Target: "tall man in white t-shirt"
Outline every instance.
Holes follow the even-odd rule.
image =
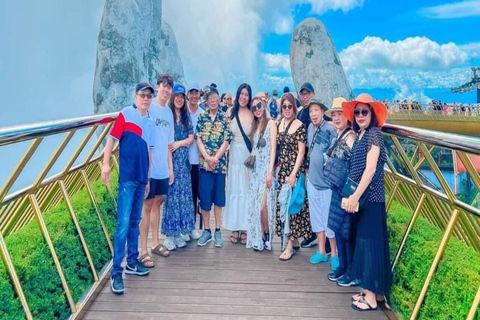
[[[195,209],[195,218],[198,212],[199,176],[199,168],[200,152],[198,148],[196,140],[195,139],[193,143],[189,148],[189,161],[191,165],[191,180],[193,201]],[[189,87],[187,93],[188,103],[188,107],[189,113],[191,117],[193,128],[195,129],[197,125],[198,119],[200,114],[203,110],[199,107],[200,95],[200,88],[198,84],[192,83]],[[200,236],[197,230],[194,230],[190,236],[196,241]]]
[[[159,240],[160,208],[168,191],[168,187],[172,184],[174,180],[172,160],[172,154],[169,150],[169,145],[174,142],[174,119],[172,111],[167,105],[171,95],[174,82],[172,76],[168,74],[159,74],[157,81],[157,97],[153,100],[148,112],[155,124],[155,146],[152,153],[152,161],[150,179],[150,191],[144,202],[142,218],[140,225],[140,255],[139,259],[145,267],[150,268],[154,266],[152,259],[148,254],[147,245],[147,239],[149,230],[151,224],[152,234],[152,253],[165,257],[169,255],[169,251]]]

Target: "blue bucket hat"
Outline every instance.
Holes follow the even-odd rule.
[[[288,211],[289,215],[294,215],[300,212],[303,206],[305,199],[306,194],[305,185],[305,177],[304,173],[301,173],[298,179],[292,194]]]

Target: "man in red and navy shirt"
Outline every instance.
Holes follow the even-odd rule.
[[[110,180],[110,159],[115,139],[119,141],[119,179],[117,205],[117,224],[114,241],[113,267],[111,273],[111,286],[114,293],[121,294],[125,291],[122,276],[123,270],[121,263],[125,255],[125,244],[128,243],[128,252],[125,273],[144,276],[149,274],[149,269],[145,268],[138,260],[138,247],[139,227],[144,199],[149,191],[149,182],[151,158],[151,151],[154,145],[154,122],[147,113],[154,95],[154,89],[147,81],[137,84],[134,104],[125,108],[119,113],[106,144],[102,169],[102,181],[107,185]]]

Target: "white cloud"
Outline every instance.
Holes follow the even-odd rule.
[[[468,57],[467,53],[461,49],[455,43],[440,44],[425,37],[410,37],[396,42],[392,42],[376,37],[366,37],[365,39],[344,49],[340,54],[342,63],[346,70],[353,68],[377,68],[402,69],[406,68],[423,69],[444,69],[462,65],[467,61]]]
[[[274,54],[269,53],[265,53],[263,54],[262,54],[267,71],[276,72],[281,72],[283,71],[289,73],[291,72],[290,67],[290,62],[289,55],[287,54],[278,53]]]
[[[293,31],[293,27],[294,23],[293,15],[287,15],[283,16],[279,16],[275,21],[275,25],[274,30],[276,34],[280,35],[289,34]]]
[[[311,13],[318,14],[322,14],[330,10],[335,11],[341,10],[345,13],[357,7],[361,7],[365,0],[308,0],[302,2],[308,3],[312,6],[311,9]]]
[[[468,17],[476,16],[480,16],[480,0],[471,0],[467,1],[464,1],[439,5],[438,6],[426,7],[419,10],[420,14],[428,18],[435,19],[450,19]]]
[[[468,57],[475,58],[480,58],[480,42],[474,42],[472,43],[465,44],[463,45],[458,46],[470,56]]]

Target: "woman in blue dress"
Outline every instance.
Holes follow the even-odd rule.
[[[173,89],[173,94],[170,100],[169,105],[174,115],[175,127],[174,143],[169,146],[172,153],[172,159],[174,175],[174,180],[173,184],[169,186],[168,194],[163,209],[161,229],[162,234],[166,235],[165,245],[169,251],[186,246],[186,242],[181,236],[190,234],[195,228],[194,208],[191,185],[190,166],[188,159],[189,154],[188,148],[193,142],[193,130],[192,121],[188,111],[185,95],[185,87],[180,84],[176,84]]]

